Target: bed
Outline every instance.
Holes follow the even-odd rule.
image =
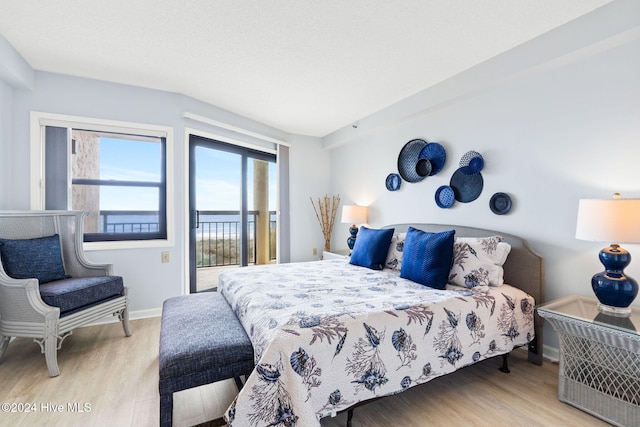
[[[251,267],[226,271],[220,275],[218,288],[230,304],[251,339],[254,349],[256,366],[224,417],[230,426],[320,426],[320,420],[372,399],[395,394],[490,357],[508,354],[513,348],[527,346],[531,363],[542,364],[542,328],[534,307],[543,301],[543,259],[530,249],[526,241],[514,235],[464,226],[424,224],[399,224],[372,231],[379,235],[393,235],[385,250],[384,269],[378,270],[356,265],[364,246],[375,246],[369,238],[373,232],[361,229],[352,258]],[[447,282],[457,282],[435,289],[408,278],[408,252],[434,236],[452,239],[452,232],[455,236],[454,268],[447,269]],[[502,259],[489,267],[472,269],[468,258],[476,259],[489,245],[492,249],[509,247]],[[438,271],[437,263],[428,267]],[[393,249],[405,249],[399,255]]]

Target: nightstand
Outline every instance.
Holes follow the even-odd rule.
[[[322,258],[323,260],[336,259],[346,259],[350,257],[350,252],[347,248],[346,250],[324,251],[323,252]]]
[[[598,299],[580,296],[568,296],[545,304],[537,308],[539,315],[550,323],[558,334],[560,343],[560,356],[558,390],[559,399],[615,425],[624,426],[640,426],[640,308],[632,306],[632,314],[628,317],[616,317],[604,314],[597,310]]]

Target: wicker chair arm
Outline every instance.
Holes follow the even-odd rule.
[[[75,253],[78,266],[87,273],[86,276],[109,276],[113,275],[113,264],[107,263],[109,264],[98,263],[91,261],[87,259],[82,248],[82,243],[78,244],[80,245],[76,245],[76,249]]]
[[[51,316],[53,312],[57,312],[59,317],[59,308],[50,306],[42,300],[39,290],[39,284],[38,280],[34,278],[28,279],[14,279],[7,275],[0,262],[0,309],[3,321],[38,322],[42,322],[47,315]]]

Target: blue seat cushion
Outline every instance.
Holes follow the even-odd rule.
[[[104,276],[100,277],[68,278],[39,285],[41,297],[46,304],[60,308],[61,316],[67,315],[89,306],[120,296],[124,295],[124,289],[123,278],[119,276]]]

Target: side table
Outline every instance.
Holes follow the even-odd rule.
[[[542,305],[537,308],[539,315],[550,323],[559,336],[560,348],[559,379],[558,391],[559,399],[617,426],[640,426],[640,308],[633,307],[630,317],[615,317],[599,312],[596,299],[582,296],[568,296]]]

